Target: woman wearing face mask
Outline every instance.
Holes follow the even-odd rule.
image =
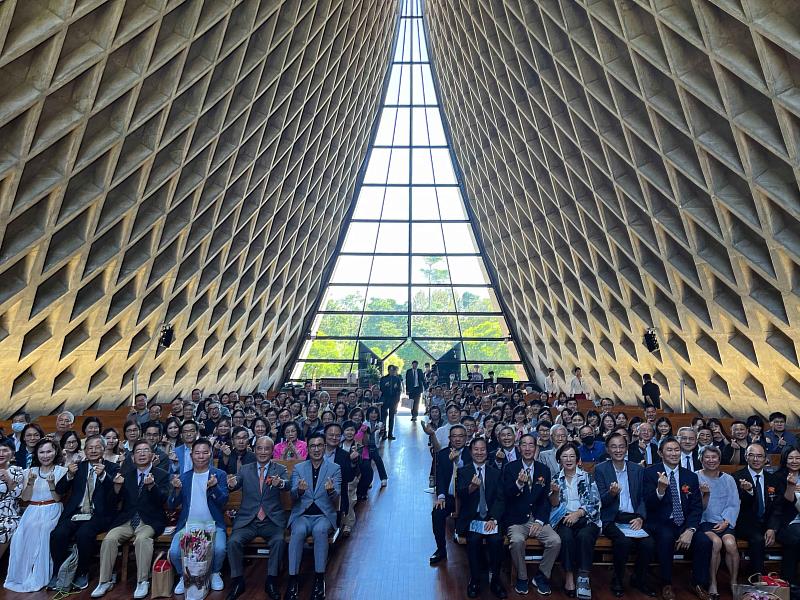
[[[26,470],[21,500],[29,502],[11,542],[8,570],[4,587],[14,592],[35,592],[45,587],[51,579],[52,571],[52,560],[50,555],[49,538],[60,517],[63,507],[55,490],[56,483],[66,474],[67,469],[60,465],[62,456],[60,449],[55,442],[49,439],[42,439],[36,445],[31,468]]]
[[[14,445],[12,440],[2,440],[0,444],[0,557],[4,554],[12,537],[18,526],[20,518],[19,498],[23,490],[24,472],[21,467],[10,464],[14,456]]]

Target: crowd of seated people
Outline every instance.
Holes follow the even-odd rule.
[[[603,534],[611,548],[613,574],[610,588],[615,597],[624,597],[628,585],[651,597],[674,600],[673,577],[674,556],[680,555],[691,562],[691,589],[701,600],[715,600],[721,597],[716,574],[724,561],[732,584],[739,582],[740,558],[739,541],[746,541],[746,574],[764,573],[767,548],[782,544],[781,576],[789,583],[793,600],[800,598],[797,564],[800,550],[800,447],[782,412],[733,421],[728,432],[720,419],[698,417],[678,428],[651,400],[661,396],[651,377],[645,379],[647,403],[644,407],[616,406],[608,397],[591,402],[578,368],[575,380],[564,392],[550,372],[544,393],[506,389],[501,385],[474,384],[430,385],[427,415],[420,425],[429,438],[435,499],[431,517],[436,549],[430,559],[431,566],[448,560],[447,518],[454,514],[457,538],[466,545],[469,564],[468,598],[478,597],[487,564],[490,590],[498,599],[507,597],[499,567],[506,551],[510,552],[515,592],[527,595],[531,586],[541,595],[551,594],[551,577],[558,559],[566,596],[591,599],[591,570],[598,537]],[[541,557],[530,579],[525,548],[531,539],[539,540]],[[627,582],[625,576],[628,560],[634,560],[633,574]]]
[[[101,598],[114,587],[114,569],[120,544],[131,543],[135,553],[137,578],[134,598],[148,597],[155,543],[170,547],[168,555],[177,575],[175,594],[185,593],[180,542],[186,522],[213,522],[215,530],[210,588],[217,591],[227,588],[222,574],[226,557],[230,573],[227,600],[234,600],[247,592],[243,566],[245,547],[259,537],[269,550],[264,589],[270,599],[280,599],[279,574],[288,568],[288,582],[282,598],[297,599],[303,586],[299,568],[307,537],[313,538],[314,570],[311,597],[318,600],[325,598],[325,576],[330,534],[337,529],[346,538],[356,525],[356,504],[367,499],[376,468],[382,489],[389,481],[380,455],[386,429],[381,421],[380,389],[341,390],[334,397],[307,384],[304,388],[288,388],[268,400],[264,395],[208,394],[194,390],[190,399],[177,399],[163,407],[139,393],[121,429],[104,426],[100,417],[86,417],[76,432],[74,415],[67,411],[57,416],[55,431],[46,431],[25,412],[13,416],[9,434],[0,440],[0,555],[8,549],[8,568],[3,587],[16,592],[34,592],[44,588],[66,592],[85,589],[96,574],[97,582],[90,597]],[[67,589],[58,576],[74,544],[77,549],[77,566]],[[234,491],[242,498],[235,511],[226,509]],[[99,574],[92,571],[99,553]]]

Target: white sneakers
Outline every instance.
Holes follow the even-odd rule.
[[[142,599],[147,597],[149,593],[149,581],[145,580],[145,581],[138,582],[133,596],[136,599]]]
[[[110,581],[108,582],[100,582],[96,588],[92,591],[91,596],[93,598],[99,598],[103,596],[113,588],[114,583]],[[137,588],[138,591],[138,585]]]
[[[225,586],[220,572],[212,573],[211,580],[211,589],[214,591],[222,591]]]
[[[383,479],[382,481],[381,479],[381,488],[386,488],[388,484],[388,480],[387,479]]]
[[[184,594],[185,590],[184,582],[183,577],[181,577],[178,582],[174,590],[174,594],[176,595],[180,595]]]

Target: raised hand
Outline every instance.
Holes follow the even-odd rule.
[[[498,461],[502,461],[505,456],[505,454],[503,450],[502,449],[498,449],[495,456]]]
[[[551,493],[556,495],[560,494],[560,487],[558,482],[556,481],[551,481],[550,485],[550,489]]]
[[[355,446],[354,445],[351,449],[350,456],[351,461],[353,461],[357,460],[359,456],[359,452]]]
[[[233,489],[237,484],[237,479],[236,475],[230,474],[228,475],[227,476],[227,485],[229,489]]]
[[[609,487],[609,493],[613,496],[617,496],[621,493],[621,488],[618,482],[612,482]]]
[[[102,460],[99,462],[94,464],[93,466],[95,474],[98,479],[102,478],[105,472],[106,467],[104,462]]]
[[[704,482],[699,484],[699,488],[702,494],[706,495],[710,494],[710,488],[708,484],[709,483]]]
[[[113,479],[113,483],[116,485],[121,486],[124,482],[124,478],[121,473],[118,472]]]
[[[658,476],[657,488],[660,495],[664,495],[666,491],[669,486],[669,479],[665,472],[659,471]]]
[[[528,474],[527,473],[525,469],[520,469],[517,479],[518,484],[523,485],[527,484],[529,480]]]
[[[72,480],[74,477],[78,469],[78,463],[73,462],[68,465],[67,469],[67,473],[68,479]]]
[[[215,475],[211,474],[209,477],[207,484],[207,489],[211,489],[217,485],[217,479]]]
[[[155,483],[154,477],[151,471],[144,477],[143,481],[143,485],[149,488]]]
[[[308,488],[308,484],[305,479],[301,478],[298,483],[298,488],[301,492],[305,492]]]
[[[797,485],[798,479],[797,474],[793,473],[789,473],[787,477],[787,487],[796,487]]]
[[[176,474],[177,475],[173,475],[173,477],[171,481],[171,484],[175,490],[180,490],[182,487],[182,483],[180,477]]]
[[[457,461],[459,457],[460,453],[457,449],[452,449],[449,454],[449,459],[453,462]]]
[[[326,492],[332,492],[334,489],[334,483],[333,481],[329,476],[326,480],[324,485],[325,487]]]
[[[743,479],[739,479],[739,485],[742,490],[748,493],[752,492],[753,488],[753,484],[748,481],[747,480],[742,478]]]
[[[152,460],[151,461],[151,465],[154,467],[160,464],[160,459],[158,455],[159,454],[153,454]]]
[[[278,476],[275,476],[271,478],[270,483],[271,486],[280,488],[283,484],[284,483],[282,479]]]
[[[232,451],[231,446],[225,443],[220,443],[219,447],[223,455],[227,456],[231,456],[230,455]]]
[[[470,485],[476,487],[474,488],[479,488],[481,484],[481,478],[477,475],[479,474],[475,473],[472,478],[470,484]]]

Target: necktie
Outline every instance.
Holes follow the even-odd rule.
[[[414,373],[414,388],[418,387],[418,373],[416,369],[415,369],[413,373]]]
[[[675,524],[679,527],[684,523],[684,518],[679,491],[675,475],[675,470],[670,475],[670,488],[672,503],[672,517]]]
[[[488,512],[488,507],[486,501],[485,488],[483,474],[483,467],[478,467],[478,476],[480,480],[480,484],[479,491],[480,495],[479,500],[479,506],[478,506],[480,517],[483,519],[485,519]]]
[[[691,461],[690,456],[686,456],[685,459],[685,468],[691,471],[693,470]]]
[[[531,486],[531,481],[532,475],[530,466],[529,468],[528,466],[525,470],[527,477],[527,486],[530,490]]]
[[[757,474],[755,477],[755,492],[757,503],[757,514],[759,518],[763,517],[765,512],[765,508],[764,499],[760,483],[761,474]]]
[[[259,467],[259,488],[263,495],[263,489],[265,481],[265,473],[266,467]],[[262,521],[265,519],[266,515],[263,505],[260,502],[259,509],[257,516],[258,520]]]
[[[137,510],[131,519],[130,524],[135,531],[139,525],[141,521],[140,515]],[[144,477],[145,477],[144,473],[140,472],[139,474],[138,489],[140,495],[143,487]]]

